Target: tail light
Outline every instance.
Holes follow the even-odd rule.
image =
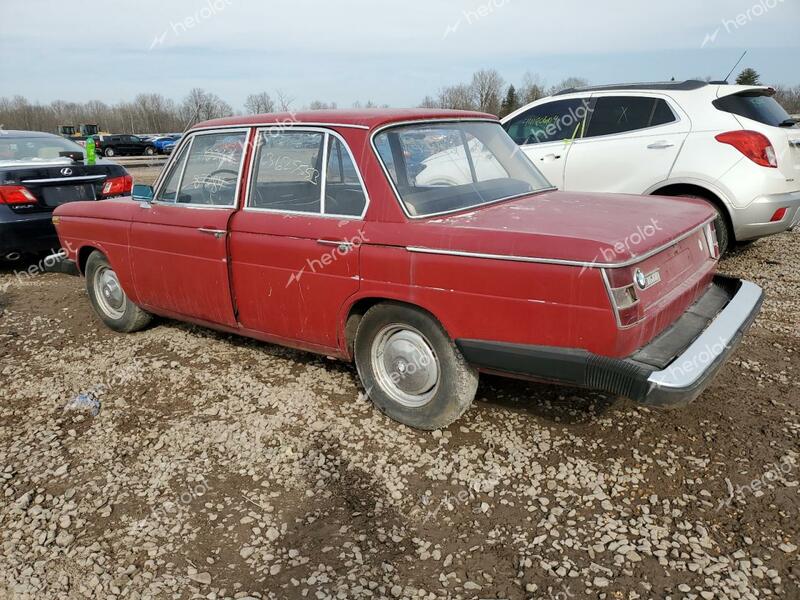
[[[104,197],[122,195],[130,193],[133,185],[133,178],[129,174],[124,176],[109,179],[104,183],[101,194]]]
[[[778,168],[777,156],[774,148],[768,138],[762,134],[754,131],[741,130],[724,133],[717,135],[715,139],[722,143],[731,145],[752,161],[761,166],[772,168]]]
[[[705,226],[705,235],[710,257],[713,259],[719,259],[720,255],[720,250],[716,232],[715,224],[713,221]]]
[[[37,200],[29,190],[23,186],[0,186],[0,203],[12,205],[25,205],[36,204]]]
[[[644,316],[642,306],[637,294],[635,278],[636,267],[628,267],[603,270],[603,274],[614,309],[617,316],[617,320],[620,327],[629,327],[641,321]]]

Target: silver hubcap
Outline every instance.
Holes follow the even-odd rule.
[[[397,402],[407,407],[420,407],[428,403],[434,396],[438,388],[440,377],[440,369],[436,355],[427,339],[418,331],[406,325],[393,324],[383,328],[374,339],[371,351],[372,368],[382,389]]]
[[[106,315],[113,319],[120,319],[124,315],[126,298],[114,271],[106,267],[102,267],[97,272],[94,279],[94,283],[95,295],[101,308]]]

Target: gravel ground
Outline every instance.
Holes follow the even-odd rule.
[[[446,598],[625,599],[800,598],[798,460],[800,343],[800,232],[757,242],[724,261],[721,270],[757,281],[768,293],[764,310],[743,344],[710,389],[693,406],[661,413],[597,393],[482,377],[477,401],[464,418],[443,432],[423,433],[401,426],[376,412],[362,394],[353,367],[314,356],[164,320],[140,334],[125,336],[106,330],[92,314],[80,279],[56,274],[21,276],[0,270],[0,598]],[[63,407],[80,392],[90,392],[102,403],[97,416]]]

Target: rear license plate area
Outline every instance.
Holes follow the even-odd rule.
[[[66,203],[84,200],[96,200],[93,184],[80,184],[78,185],[50,186],[42,189],[42,197],[47,207],[56,207]]]

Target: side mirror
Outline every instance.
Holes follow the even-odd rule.
[[[154,191],[152,186],[146,185],[138,184],[133,186],[132,195],[133,199],[141,202],[143,206],[149,206],[149,205],[153,198]]]

